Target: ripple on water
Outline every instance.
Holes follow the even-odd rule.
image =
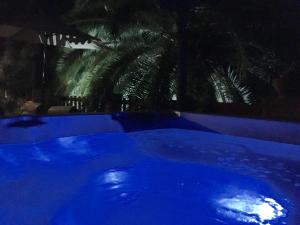
[[[285,178],[281,179],[285,182],[291,183],[293,181],[291,179],[287,178]]]
[[[51,161],[50,156],[46,154],[38,148],[34,148],[34,150],[32,154],[33,159],[44,162],[49,162]]]
[[[97,177],[96,180],[97,191],[104,196],[106,201],[114,201],[120,203],[129,203],[137,200],[140,195],[141,191],[141,185],[137,181],[140,179],[136,179],[133,169],[110,169]]]
[[[19,164],[15,155],[11,153],[2,151],[0,151],[0,160],[2,160],[11,165],[16,166]]]

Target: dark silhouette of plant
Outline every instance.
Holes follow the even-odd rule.
[[[257,2],[249,1],[245,4],[234,0],[226,1],[194,1],[190,4],[174,1],[170,8],[170,1],[131,1],[125,0],[107,1],[77,0],[74,9],[66,16],[66,20],[86,32],[102,40],[107,46],[107,51],[85,51],[77,50],[65,51],[58,64],[58,70],[60,81],[58,92],[67,95],[74,95],[89,96],[93,103],[92,108],[102,107],[115,92],[126,98],[130,96],[143,100],[148,109],[158,109],[167,101],[183,96],[187,99],[193,99],[196,105],[204,99],[212,99],[207,95],[212,95],[212,84],[208,79],[220,68],[231,68],[235,75],[219,79],[219,83],[224,82],[223,86],[230,81],[232,85],[222,91],[228,91],[227,95],[236,95],[232,101],[242,101],[249,104],[267,94],[256,87],[265,86],[264,90],[272,91],[271,81],[274,77],[293,71],[291,58],[285,58],[281,50],[274,47],[274,43],[268,42],[269,34],[265,35],[263,29],[274,34],[280,28],[278,19],[268,24],[269,19],[275,18],[274,12],[266,14],[267,18],[263,18],[268,1]],[[251,99],[243,90],[244,85],[252,92]],[[277,1],[275,5],[276,12],[280,12]],[[253,9],[259,9],[257,14]]]

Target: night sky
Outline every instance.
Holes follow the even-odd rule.
[[[0,3],[0,20],[3,21],[10,19],[14,19],[19,17],[30,16],[46,15],[49,16],[58,16],[62,14],[71,8],[74,0],[1,0]]]
[[[294,60],[295,56],[298,60],[298,53],[293,51],[300,49],[299,39],[300,35],[300,0],[249,0],[245,1],[235,0],[159,0],[162,6],[170,9],[179,4],[181,7],[190,6],[199,2],[206,4],[206,3],[213,4],[221,10],[225,10],[230,13],[230,17],[235,24],[237,28],[242,27],[239,23],[248,23],[252,26],[271,27],[277,27],[272,31],[267,33],[263,30],[255,32],[256,36],[262,41],[266,40],[267,47],[274,48],[275,45],[277,50],[285,57],[283,58],[292,58],[289,60]],[[20,20],[32,17],[33,18],[42,18],[43,16],[52,17],[57,17],[62,15],[70,9],[72,8],[73,2],[76,0],[0,0],[0,23],[10,21]],[[148,0],[139,0],[143,2]],[[246,6],[251,4],[251,7]]]
[[[273,51],[281,57],[281,60],[285,61],[289,64],[295,61],[296,70],[291,83],[292,92],[297,93],[300,97],[300,91],[299,87],[300,79],[299,73],[300,67],[300,0],[249,0],[245,1],[237,0],[158,0],[164,8],[173,10],[176,5],[185,6],[190,6],[199,2],[206,4],[212,4],[220,10],[226,12],[236,30],[243,39],[247,40],[252,40]],[[22,20],[22,18],[43,18],[43,16],[52,17],[58,17],[62,15],[72,8],[74,0],[0,0],[0,23],[12,20]],[[131,0],[134,1],[148,1],[146,0]],[[92,1],[102,1],[100,0],[89,0]]]
[[[200,2],[204,4],[208,3],[217,6],[221,11],[225,10],[230,13],[230,17],[235,24],[237,28],[242,27],[239,23],[248,23],[252,26],[259,26],[263,27],[267,26],[272,27],[272,26],[277,27],[271,35],[269,30],[267,34],[264,30],[255,32],[260,41],[266,40],[267,47],[273,48],[274,44],[285,58],[293,58],[299,55],[295,53],[291,54],[290,52],[300,48],[299,40],[300,36],[300,0],[249,0],[245,1],[235,0],[158,0],[162,6],[170,9],[179,4],[183,8]],[[71,8],[75,0],[0,0],[0,23],[3,22],[20,20],[30,18],[43,18],[43,16],[47,16],[48,18],[61,16]],[[139,0],[143,2],[148,0]],[[251,4],[251,7],[246,6]]]

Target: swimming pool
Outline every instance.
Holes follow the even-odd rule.
[[[98,116],[102,123],[92,127],[98,119],[93,118],[89,125],[90,116],[38,118],[39,123],[31,123],[33,119],[10,119],[2,122],[2,128],[8,131],[2,135],[0,149],[0,224],[33,225],[47,224],[60,225],[181,225],[221,225],[225,224],[240,225],[280,225],[278,224],[300,225],[300,145],[276,142],[269,140],[260,140],[249,137],[249,126],[242,137],[227,134],[211,127],[206,122],[206,126],[196,126],[194,122],[172,117],[164,117],[135,120],[125,117],[114,119],[111,115]],[[264,121],[258,121],[258,125],[262,125]],[[63,126],[60,120],[66,121]],[[213,121],[220,119],[212,117]]]

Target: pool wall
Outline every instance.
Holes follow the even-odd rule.
[[[300,144],[300,124],[296,123],[240,118],[188,113],[166,114],[152,113],[143,114],[133,113],[111,114],[74,115],[54,116],[41,116],[37,117],[31,116],[23,116],[0,119],[0,144],[13,144],[37,142],[54,138],[60,137],[95,134],[101,132],[129,132],[139,130],[173,128],[199,130],[229,135],[254,138],[258,139],[282,142],[293,144]]]
[[[279,121],[264,120],[243,118],[232,117],[222,116],[215,116],[202,114],[186,113],[181,113],[181,118],[205,127],[219,133],[236,136],[247,137],[265,140],[294,144],[300,144],[300,123],[285,122]]]
[[[14,144],[36,142],[59,137],[73,136],[94,134],[100,132],[111,132],[122,131],[122,128],[118,122],[113,120],[111,115],[77,115],[73,116],[66,115],[68,116],[44,116],[38,117],[26,116],[22,116],[10,118],[0,119],[0,144]]]

